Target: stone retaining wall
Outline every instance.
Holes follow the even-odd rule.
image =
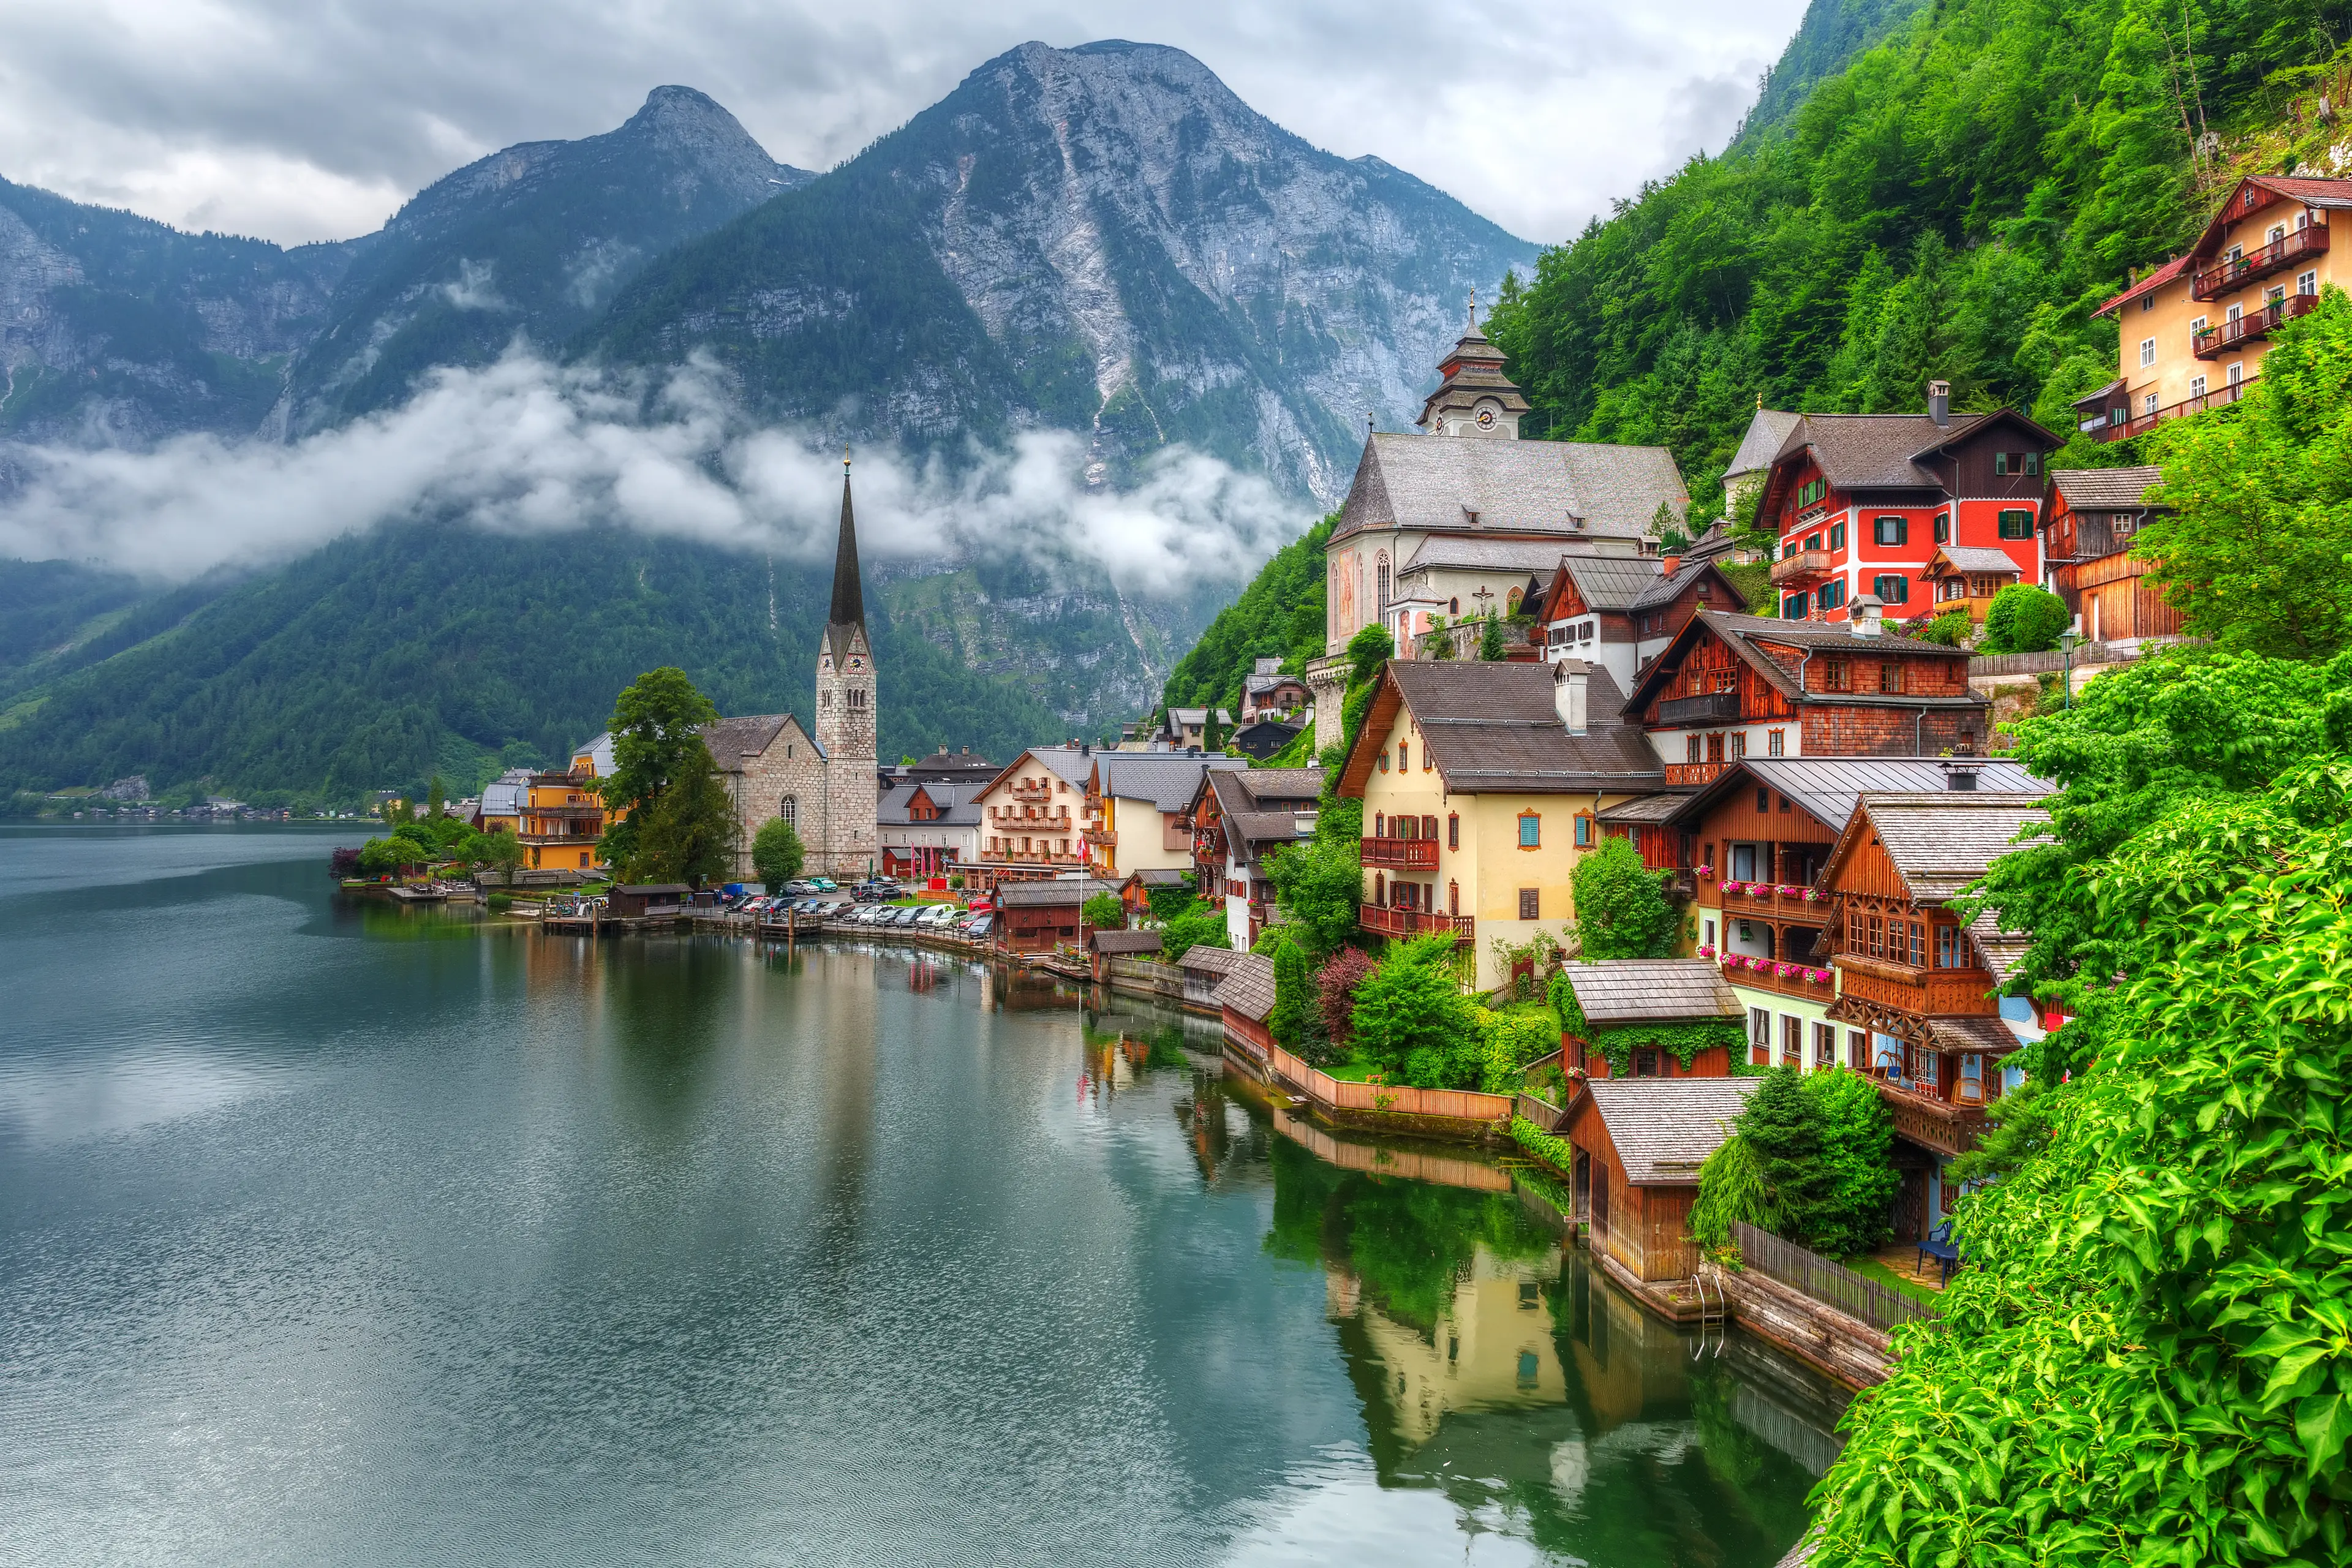
[[[1889,1336],[1755,1270],[1730,1270],[1708,1262],[1701,1266],[1701,1275],[1720,1287],[1740,1328],[1771,1343],[1847,1388],[1858,1390],[1885,1381],[1893,1360]]]

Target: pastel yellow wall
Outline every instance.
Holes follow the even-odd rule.
[[[2329,249],[2208,301],[2191,299],[2193,272],[2186,273],[2144,297],[2153,302],[2145,308],[2138,299],[2126,303],[2119,310],[2119,374],[2126,384],[2131,416],[2143,416],[2147,394],[2154,393],[2160,410],[2191,397],[2193,377],[2206,376],[2208,395],[2224,391],[2231,364],[2242,363],[2244,379],[2254,379],[2272,340],[2260,337],[2210,360],[2198,359],[2191,348],[2190,322],[2200,316],[2218,328],[2233,302],[2250,315],[2261,309],[2269,291],[2279,288],[2294,294],[2300,273],[2315,269],[2319,286],[2352,287],[2352,257],[2339,253],[2331,244]],[[2235,245],[2251,256],[2267,243],[2269,229],[2281,226],[2293,232],[2301,206],[2290,201],[2266,206],[2228,226],[2216,257],[2203,264],[2209,270]],[[2153,338],[2156,363],[2145,367],[2139,362],[2141,343]]]

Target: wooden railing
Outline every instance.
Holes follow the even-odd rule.
[[[1874,1075],[1874,1082],[1888,1109],[1894,1132],[1949,1156],[1966,1153],[1976,1148],[1988,1124],[1981,1106],[1953,1104]]]
[[[2110,409],[2080,424],[2083,431],[2103,443],[2141,436],[2162,422],[2238,402],[2258,377],[2251,374],[2239,382],[2226,384],[2221,387],[2149,412],[2132,416],[2127,406]]]
[[[1737,721],[1740,716],[1740,698],[1736,690],[1709,692],[1660,700],[1658,710],[1658,723],[1676,725]]]
[[[1918,970],[1842,952],[1832,962],[1840,973],[1839,994],[1844,997],[1921,1017],[1942,1016],[1998,1016],[1999,1002],[1990,994],[1995,985],[1991,975],[1984,970]]]
[[[1669,786],[1683,785],[1702,785],[1712,783],[1727,764],[1722,762],[1695,763],[1664,763],[1664,784]]]
[[[1817,925],[1827,920],[1827,900],[1818,898],[1809,900],[1804,896],[1810,889],[1799,884],[1774,884],[1767,882],[1741,882],[1735,880],[1722,882],[1722,906],[1727,915],[1808,920]]]
[[[1450,931],[1460,944],[1474,942],[1474,918],[1415,910],[1363,905],[1360,907],[1360,927],[1369,931],[1396,938]]]
[[[1432,838],[1367,837],[1362,840],[1361,862],[1364,866],[1414,870],[1433,870],[1437,868],[1438,840]]]
[[[1768,960],[1759,970],[1739,956],[1727,956],[1721,960],[1721,969],[1730,984],[1815,1002],[1827,1002],[1836,992],[1837,973],[1824,965],[1803,964]],[[1784,965],[1793,972],[1784,976],[1780,972]],[[1811,977],[1817,973],[1828,976],[1818,982]]]
[[[1740,1221],[1730,1224],[1731,1235],[1745,1266],[1884,1332],[1900,1324],[1933,1316],[1937,1309],[1850,1270],[1800,1246]]]
[[[1474,1160],[1419,1151],[1351,1142],[1337,1139],[1304,1119],[1276,1110],[1273,1117],[1276,1131],[1305,1147],[1324,1163],[1344,1169],[1486,1192],[1507,1193],[1513,1189],[1509,1174],[1503,1169]]]
[[[2289,234],[2257,249],[2196,274],[2192,281],[2191,295],[2196,300],[2208,300],[2328,249],[2328,230],[2322,223]]]
[[[1268,1067],[1275,1076],[1316,1103],[1330,1109],[1440,1117],[1461,1121],[1496,1122],[1509,1118],[1514,1107],[1513,1096],[1465,1090],[1427,1089],[1338,1079],[1308,1065],[1276,1045],[1266,1048]]]
[[[2212,359],[2243,343],[2267,335],[2279,326],[2316,308],[2320,300],[2315,294],[2289,294],[2257,310],[2192,334],[2192,351],[2200,359]]]
[[[1769,574],[1769,581],[1775,584],[1823,575],[1832,569],[1832,556],[1828,551],[1814,549],[1791,552],[1771,565]]]

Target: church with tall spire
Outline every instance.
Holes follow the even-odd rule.
[[[779,816],[793,824],[806,848],[805,874],[847,879],[871,876],[878,866],[877,679],[865,615],[848,458],[846,455],[828,619],[817,642],[814,714],[806,726],[793,712],[722,719],[702,731],[738,808],[740,837],[736,875],[751,879],[751,847],[760,828]]]

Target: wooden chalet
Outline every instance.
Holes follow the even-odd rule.
[[[1626,704],[1627,721],[1643,726],[1664,762],[1667,786],[1706,784],[1728,764],[1748,757],[1865,755],[1906,756],[1982,751],[1991,736],[1988,702],[1969,686],[1967,652],[1885,632],[1872,605],[1861,621],[1831,625],[1696,611],[1638,679]]]
[[[1838,994],[1827,1016],[1867,1034],[1872,1074],[1889,1106],[1897,1137],[1931,1155],[1933,1167],[1976,1146],[1984,1129],[1984,1107],[2003,1093],[2006,1058],[2025,1042],[2006,1018],[2000,991],[2022,951],[2025,939],[1995,929],[1987,916],[1969,921],[1951,902],[2030,826],[2048,820],[2036,797],[1969,793],[1965,789],[1929,794],[1863,795],[1832,853],[1822,876]],[[1933,1185],[1898,1201],[1898,1230],[1929,1223],[1944,1205]],[[2032,1029],[2032,1004],[2021,998],[2011,1009]]]
[[[1727,1078],[1731,1072],[1730,1052],[1725,1047],[1708,1047],[1695,1053],[1686,1068],[1671,1047],[1642,1042],[1639,1032],[1645,1024],[1664,1026],[1713,1021],[1738,1023],[1742,1005],[1714,963],[1702,960],[1665,959],[1570,963],[1561,968],[1590,1029],[1629,1036],[1628,1076],[1634,1078]],[[1609,1058],[1587,1039],[1571,1035],[1564,1042],[1565,1065],[1598,1080],[1614,1074]]]
[[[1521,603],[1531,611],[1534,637],[1549,658],[1578,658],[1606,669],[1621,691],[1631,689],[1640,670],[1664,649],[1698,609],[1744,613],[1748,606],[1742,595],[1715,560],[1687,563],[1675,555],[1659,559],[1563,553],[1552,571],[1531,577]]]
[[[1162,938],[1158,931],[1118,930],[1097,930],[1089,932],[1087,942],[1094,979],[1099,984],[1110,979],[1110,963],[1119,959],[1150,962],[1158,962],[1162,951]]]
[[[1647,1303],[1672,1310],[1659,1288],[1691,1277],[1700,1256],[1687,1228],[1702,1163],[1728,1138],[1759,1079],[1717,1077],[1676,1081],[1646,1079],[1590,1079],[1574,1089],[1563,1112],[1561,1133],[1575,1150],[1572,1185],[1577,1214],[1590,1225],[1590,1246],[1609,1274]]]
[[[1205,773],[1189,805],[1194,874],[1200,897],[1219,902],[1226,912],[1228,939],[1238,951],[1252,948],[1270,916],[1271,889],[1264,874],[1273,856],[1287,846],[1311,837],[1325,774],[1320,767],[1296,769],[1253,769]]]
[[[1937,617],[1958,610],[1965,611],[1979,628],[1984,624],[1992,601],[2000,590],[2022,580],[2020,567],[2011,553],[1986,546],[1938,546],[1924,570],[1930,602],[1925,615]]]
[[[994,893],[995,909],[994,942],[999,949],[1018,953],[1045,953],[1065,945],[1078,946],[1084,936],[1083,903],[1099,893],[1118,891],[1118,884],[1096,879],[1055,878],[1000,883]]]
[[[2053,570],[2053,587],[2064,599],[2083,636],[2094,642],[2133,643],[2147,637],[2179,636],[2182,616],[2147,579],[2152,563],[2131,552],[2139,530],[2160,510],[2148,502],[2147,493],[2163,479],[2159,467],[2144,466],[2109,469],[2053,471],[2045,547]]]

